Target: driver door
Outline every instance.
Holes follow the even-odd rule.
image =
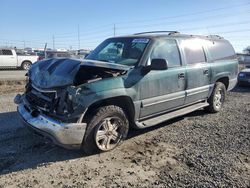
[[[186,72],[186,68],[182,66],[181,62],[180,53],[176,40],[172,39],[161,39],[154,44],[153,50],[150,56],[149,63],[153,59],[165,59],[168,63],[168,70],[151,70],[141,79],[139,84],[141,104],[140,118],[142,118],[164,112],[184,105],[185,99]]]

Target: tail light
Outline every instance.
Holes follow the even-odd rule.
[[[37,61],[39,61],[43,59],[43,57],[42,56],[38,56]]]

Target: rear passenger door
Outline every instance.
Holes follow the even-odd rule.
[[[203,45],[203,39],[199,39],[195,38],[197,39],[185,39],[181,41],[181,46],[184,57],[186,64],[187,78],[186,97],[185,104],[195,103],[196,102],[200,100],[207,99],[212,86],[210,85],[211,79],[211,69],[210,65],[207,61]]]
[[[152,70],[142,77],[139,83],[140,93],[140,98],[142,102],[140,116],[141,118],[159,113],[170,110],[183,105],[185,98],[185,87],[186,79],[185,75],[186,73],[185,66],[183,67],[181,62],[180,53],[177,43],[175,39],[166,39],[162,38],[155,42],[149,59],[148,64],[149,66],[152,59],[165,59],[168,63],[168,70]]]

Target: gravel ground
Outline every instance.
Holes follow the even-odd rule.
[[[201,110],[145,130],[136,130],[130,131],[128,139],[118,148],[110,152],[90,156],[86,156],[79,151],[70,151],[54,146],[37,136],[32,134],[23,127],[20,119],[15,111],[15,106],[12,102],[14,94],[0,95],[0,187],[250,187],[250,89],[236,89],[228,94],[227,100],[224,108],[220,113],[214,114],[208,114]]]

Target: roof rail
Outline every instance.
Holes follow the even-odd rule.
[[[224,38],[218,35],[209,35],[206,37],[211,38],[215,38],[222,39]]]
[[[177,34],[181,33],[177,31],[151,31],[150,32],[146,32],[136,33],[133,35],[149,34],[158,33],[168,33],[168,35]]]

